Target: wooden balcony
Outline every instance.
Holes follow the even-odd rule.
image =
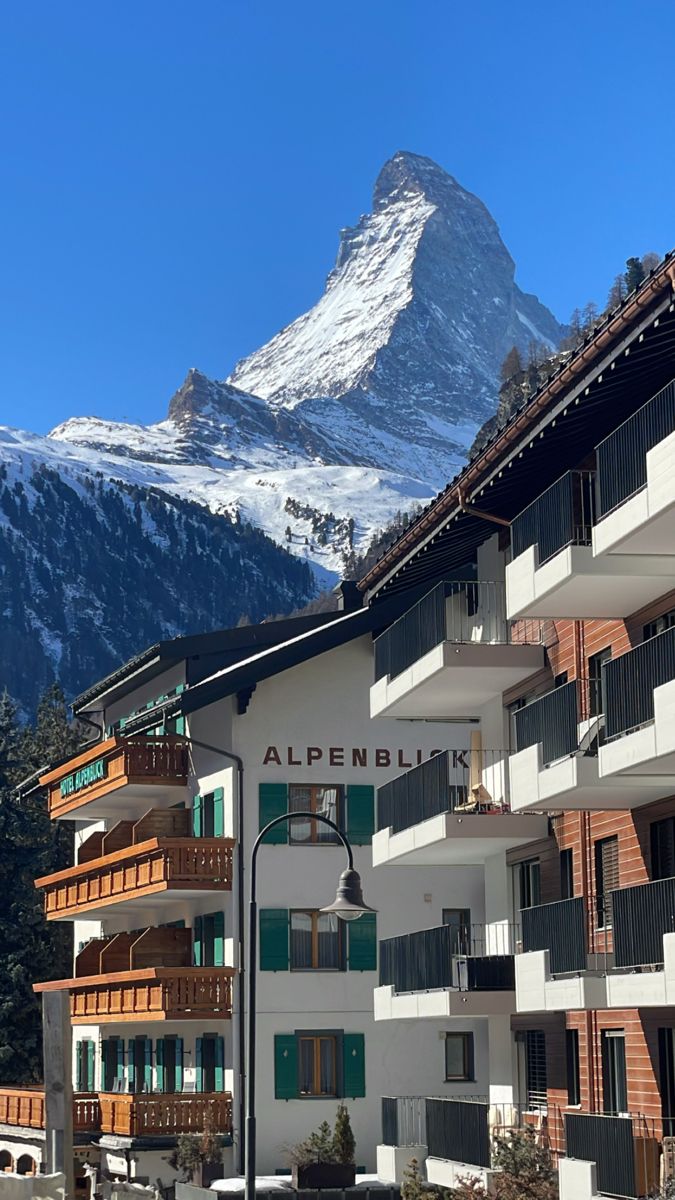
[[[220,1093],[174,1094],[128,1094],[104,1093],[100,1094],[101,1120],[102,1133],[135,1137],[178,1134],[191,1132],[200,1133],[204,1131],[205,1124],[209,1118],[216,1134],[232,1133],[232,1098],[230,1093]]]
[[[27,1087],[17,1088],[0,1088],[0,1124],[24,1128],[41,1129],[45,1128],[45,1096],[39,1086]],[[97,1131],[100,1127],[99,1099],[97,1093],[78,1093],[73,1098],[73,1132]]]
[[[175,737],[127,739],[114,737],[96,745],[41,777],[40,783],[47,788],[49,813],[52,818],[65,817],[78,810],[87,809],[85,816],[92,819],[136,813],[139,802],[148,801],[171,805],[187,797],[188,749],[187,744]]]
[[[230,890],[232,885],[232,841],[221,838],[159,838],[155,837],[36,880],[36,886],[45,889],[44,902],[48,920],[77,918],[95,909],[103,917],[108,908],[135,904],[150,896],[154,904],[163,899],[171,900],[176,891],[187,897],[197,896],[201,892]],[[109,836],[99,833],[91,836],[105,844]]]
[[[106,975],[78,978],[34,985],[36,992],[68,989],[70,993],[71,1020],[73,1024],[114,1024],[123,1022],[230,1019],[232,1014],[232,968],[226,967],[157,967]]]

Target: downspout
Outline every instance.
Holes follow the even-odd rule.
[[[239,1174],[243,1174],[245,1165],[245,1033],[244,1010],[244,859],[244,760],[238,755],[221,747],[202,742],[186,735],[181,735],[181,739],[191,745],[222,756],[235,763],[237,771],[237,833],[236,846],[237,868],[237,929],[239,953],[238,971],[236,979],[236,1003],[234,1011],[237,1015],[238,1076],[239,1088],[239,1129],[238,1168]]]

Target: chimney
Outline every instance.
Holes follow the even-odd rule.
[[[362,607],[362,598],[356,582],[352,580],[341,580],[332,591],[337,597],[337,603],[338,611],[345,612],[352,612]]]

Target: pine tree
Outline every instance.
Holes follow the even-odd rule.
[[[625,297],[626,293],[626,283],[624,274],[618,274],[615,278],[610,290],[607,302],[606,311],[611,311],[620,305]]]
[[[50,820],[43,794],[17,795],[16,784],[50,759],[67,757],[77,747],[77,737],[68,724],[62,692],[54,686],[40,702],[40,715],[35,727],[21,732],[16,721],[16,709],[6,693],[0,699],[0,886],[4,900],[0,913],[0,946],[2,950],[0,976],[0,1084],[23,1083],[38,1081],[42,1072],[40,1004],[32,989],[33,982],[69,976],[72,962],[72,929],[64,923],[48,925],[44,916],[42,894],[35,889],[33,879],[68,865],[72,859],[72,827],[66,823],[58,825]]]
[[[625,281],[627,295],[641,284],[645,276],[644,268],[641,259],[635,256],[632,256],[627,259],[626,264]]]
[[[500,377],[502,382],[507,382],[515,376],[521,374],[523,369],[521,356],[518,348],[514,345],[505,358],[500,369]]]
[[[352,1165],[355,1161],[355,1141],[348,1110],[345,1104],[339,1104],[337,1108],[333,1139],[336,1160],[340,1163]]]

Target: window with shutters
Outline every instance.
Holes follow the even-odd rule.
[[[312,785],[290,784],[289,789],[289,811],[315,812],[327,817],[342,829],[343,807],[343,789],[335,785]],[[290,824],[289,839],[291,844],[327,844],[339,842],[338,836],[327,826],[321,822],[308,818],[293,820]]]
[[[222,788],[218,788],[209,793],[194,797],[193,804],[193,835],[207,838],[222,837],[224,833],[224,792]]]
[[[224,1039],[219,1035],[207,1033],[196,1040],[195,1056],[196,1060],[197,1087],[199,1092],[221,1092],[224,1087]]]
[[[669,817],[662,820],[650,823],[651,877],[652,881],[675,877],[675,817]]]
[[[204,914],[194,918],[193,935],[193,957],[195,966],[224,966],[224,926],[225,920],[223,910],[217,912]]]
[[[344,969],[344,953],[343,924],[335,914],[323,914],[317,910],[292,910],[290,916],[290,964],[291,970],[303,971],[312,970],[324,971],[331,970],[335,971]]]
[[[143,1093],[152,1092],[153,1086],[152,1040],[140,1035],[129,1040],[128,1051],[128,1071],[129,1091],[136,1093]]]
[[[300,1096],[330,1096],[334,1097],[338,1095],[337,1073],[337,1038],[332,1035],[320,1035],[318,1036],[300,1036],[298,1040],[299,1089]]]
[[[76,1089],[80,1092],[91,1092],[95,1090],[95,1042],[90,1039],[82,1039],[77,1042],[76,1051]]]
[[[176,1036],[168,1036],[157,1040],[156,1049],[157,1079],[159,1090],[164,1093],[180,1093],[183,1089],[183,1039]]]
[[[121,1090],[124,1082],[124,1044],[121,1038],[111,1037],[103,1040],[102,1045],[102,1061],[101,1082],[103,1091],[110,1092]]]
[[[598,928],[611,928],[612,922],[612,913],[611,890],[619,888],[619,858],[618,837],[614,836],[596,841],[594,845],[596,896],[596,915]]]
[[[543,1030],[526,1030],[525,1037],[526,1091],[528,1108],[537,1109],[547,1105],[547,1072],[545,1035]]]
[[[474,1046],[473,1033],[467,1032],[445,1032],[445,1080],[449,1082],[470,1081],[474,1080]]]

